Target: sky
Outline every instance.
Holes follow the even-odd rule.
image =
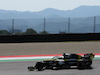
[[[0,9],[6,10],[10,10],[23,11],[28,11],[35,12],[43,10],[47,8],[52,8],[62,10],[71,10],[76,8],[80,6],[86,5],[87,6],[100,6],[100,0],[0,0]]]

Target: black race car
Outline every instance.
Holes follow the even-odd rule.
[[[83,56],[76,54],[63,53],[63,56],[55,56],[50,60],[46,60],[39,62],[38,61],[34,67],[33,66],[29,66],[28,69],[30,71],[32,71],[36,69],[39,71],[46,69],[53,69],[51,70],[56,69],[67,69],[72,67],[70,66],[75,66],[79,69],[83,69],[91,67],[92,63],[92,59],[93,59],[95,55],[92,53],[88,53],[83,55]]]

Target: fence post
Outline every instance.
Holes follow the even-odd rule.
[[[14,19],[12,19],[12,35],[14,32]]]
[[[70,33],[70,16],[68,19],[68,33]]]
[[[95,34],[95,30],[96,22],[96,16],[94,16],[94,32]]]
[[[46,18],[44,18],[44,33],[45,35],[46,27]]]

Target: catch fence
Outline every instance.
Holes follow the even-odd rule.
[[[100,18],[99,16],[96,16],[92,17],[86,17],[74,18],[70,17],[66,18],[42,18],[26,19],[0,19],[0,35],[12,35],[10,34],[17,35],[32,34],[63,34],[78,33],[100,33]]]

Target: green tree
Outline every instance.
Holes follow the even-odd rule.
[[[11,34],[6,30],[0,30],[0,35],[6,35]]]
[[[22,33],[19,32],[15,33],[15,35],[22,35],[20,34]]]
[[[42,32],[39,33],[41,34],[50,34],[46,31],[42,31]]]
[[[34,29],[30,28],[29,29],[28,28],[24,34],[29,34],[29,35],[33,34],[37,34],[37,33]]]

